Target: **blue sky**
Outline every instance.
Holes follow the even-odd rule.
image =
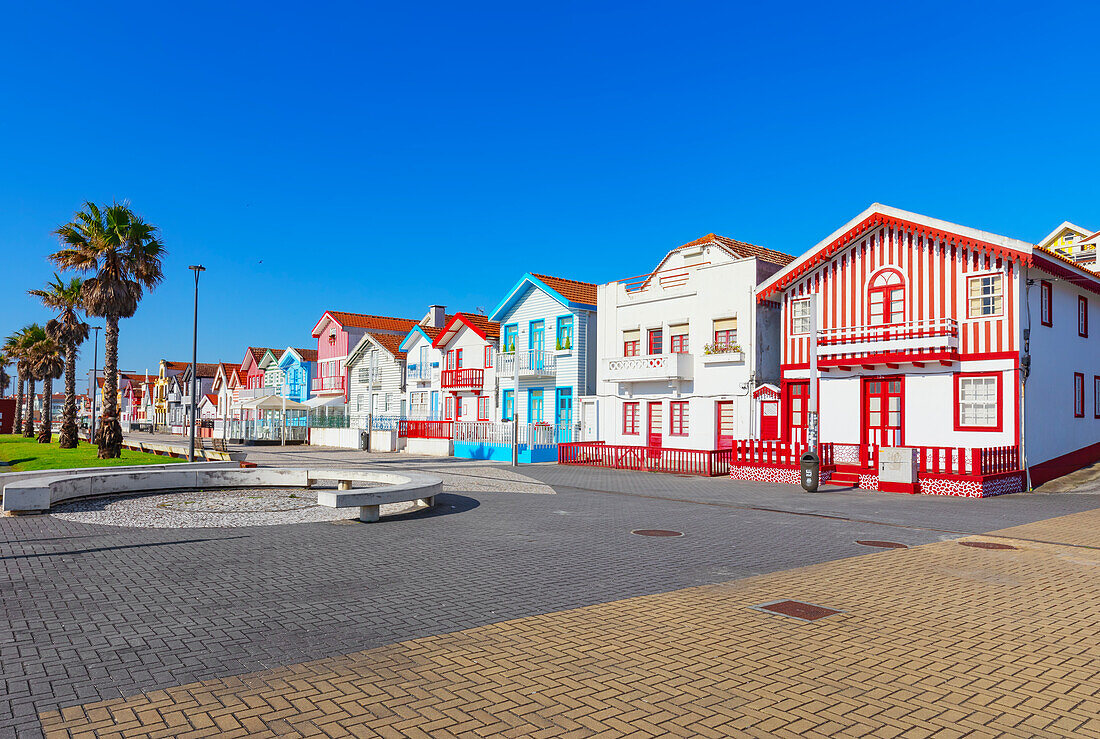
[[[192,281],[187,264],[203,263],[199,361],[240,361],[246,345],[310,345],[309,331],[325,308],[419,318],[430,302],[461,310],[491,309],[525,270],[601,282],[649,271],[667,249],[711,231],[797,254],[875,201],[1035,242],[1064,219],[1100,229],[1100,76],[1089,32],[1100,24],[1097,4],[933,2],[916,4],[608,3],[368,3],[7,4],[0,85],[0,252],[3,256],[0,335],[50,315],[24,293],[51,277],[52,231],[85,200],[125,199],[164,231],[166,281],[121,328],[120,359],[123,368],[154,371],[159,358],[190,358]]]

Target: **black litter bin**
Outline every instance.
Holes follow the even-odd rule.
[[[807,452],[800,457],[801,475],[801,486],[808,492],[817,492],[820,479],[820,458],[813,452]]]

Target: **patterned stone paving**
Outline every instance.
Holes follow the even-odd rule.
[[[43,712],[39,719],[50,737],[259,736],[544,736],[651,736],[1100,737],[1100,645],[1094,627],[1100,620],[1099,510],[1013,527],[966,540],[1010,543],[1017,549],[993,550],[961,546],[954,539],[883,551],[719,583],[591,605],[419,638],[340,656]],[[841,612],[812,623],[755,610],[751,606],[786,599],[805,601]],[[649,539],[647,546],[678,547],[688,539]]]

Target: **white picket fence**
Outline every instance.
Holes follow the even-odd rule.
[[[518,443],[529,448],[549,448],[557,443],[557,429],[551,424],[515,424],[504,422],[456,422],[454,426],[454,442],[475,443],[496,446],[512,446],[514,429],[518,429]]]

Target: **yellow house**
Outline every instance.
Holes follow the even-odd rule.
[[[1066,220],[1038,243],[1038,247],[1059,253],[1092,270],[1096,269],[1096,258],[1097,232],[1076,225]]]

